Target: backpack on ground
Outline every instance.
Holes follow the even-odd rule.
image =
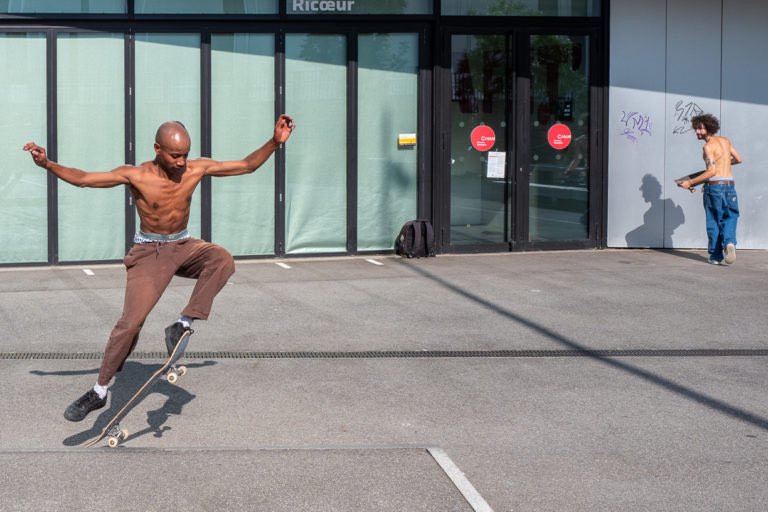
[[[430,221],[422,219],[417,219],[406,222],[401,229],[395,241],[395,253],[403,257],[412,258],[435,256],[434,243],[434,234],[432,225]]]

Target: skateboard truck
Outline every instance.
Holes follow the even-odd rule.
[[[166,379],[169,383],[173,384],[177,383],[179,378],[185,375],[188,371],[186,366],[181,365],[179,366],[172,366],[166,374]]]
[[[107,438],[107,443],[110,448],[115,448],[119,445],[120,441],[125,439],[128,437],[129,433],[127,429],[121,429],[119,424],[118,424],[111,427],[106,436]]]

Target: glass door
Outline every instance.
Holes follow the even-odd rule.
[[[528,183],[527,241],[557,241],[580,240],[588,238],[590,164],[589,151],[590,104],[589,87],[589,37],[547,34],[529,35],[530,94],[528,99],[531,113],[527,129],[530,134],[530,146],[527,152]]]
[[[591,188],[594,178],[591,171],[591,112],[590,35],[533,34],[521,31],[486,34],[449,34],[450,87],[444,121],[448,126],[449,152],[444,158],[449,187],[448,215],[442,214],[449,224],[448,237],[443,243],[457,250],[509,250],[513,245],[521,247],[548,244],[583,246],[593,236],[589,229]]]
[[[450,40],[451,52],[451,84],[449,113],[450,137],[450,244],[455,245],[470,245],[503,243],[508,240],[507,212],[509,187],[506,172],[508,114],[506,107],[509,94],[506,80],[508,62],[507,35],[453,35]]]

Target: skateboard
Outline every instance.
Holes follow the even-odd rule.
[[[674,180],[677,185],[683,181],[684,181],[693,179],[704,173],[706,171],[699,171],[694,173],[693,173]],[[688,189],[690,193],[694,193],[696,191],[696,187],[691,187]]]
[[[187,329],[182,336],[171,354],[161,367],[150,376],[147,380],[113,417],[97,437],[82,446],[90,447],[95,445],[106,437],[108,446],[114,448],[118,446],[120,442],[128,437],[129,433],[126,429],[121,428],[119,423],[136,404],[147,395],[151,388],[164,376],[170,384],[176,384],[179,378],[187,373],[187,367],[176,364],[182,356],[187,348],[192,331]]]

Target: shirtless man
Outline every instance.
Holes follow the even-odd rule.
[[[703,182],[703,199],[706,216],[706,225],[708,240],[709,263],[717,265],[734,263],[736,258],[736,230],[739,213],[738,203],[731,166],[741,163],[742,159],[728,138],[716,135],[720,127],[718,119],[709,113],[692,117],[692,126],[699,141],[704,139],[703,156],[707,169],[695,178],[677,182],[680,187],[689,189]]]
[[[167,351],[171,353],[184,332],[191,331],[192,320],[208,318],[214,298],[234,272],[234,259],[223,247],[190,237],[187,229],[193,192],[205,176],[223,177],[251,173],[261,166],[290,136],[294,126],[292,117],[281,115],[276,124],[273,135],[264,145],[241,160],[219,161],[204,158],[188,160],[191,142],[188,132],[180,122],[173,121],[162,124],[157,131],[154,145],[155,159],[137,166],[125,165],[108,172],[89,172],[61,165],[48,159],[45,149],[32,142],[25,144],[23,149],[30,152],[34,163],[66,182],[79,187],[107,188],[122,185],[129,185],[140,219],[140,228],[134,238],[134,244],[124,259],[127,275],[123,313],[113,329],[107,343],[96,385],[66,408],[64,415],[69,421],[81,421],[89,413],[106,405],[108,386],[115,373],[119,371],[136,345],[145,320],[175,275],[198,280],[189,301],[178,320],[165,329]]]

